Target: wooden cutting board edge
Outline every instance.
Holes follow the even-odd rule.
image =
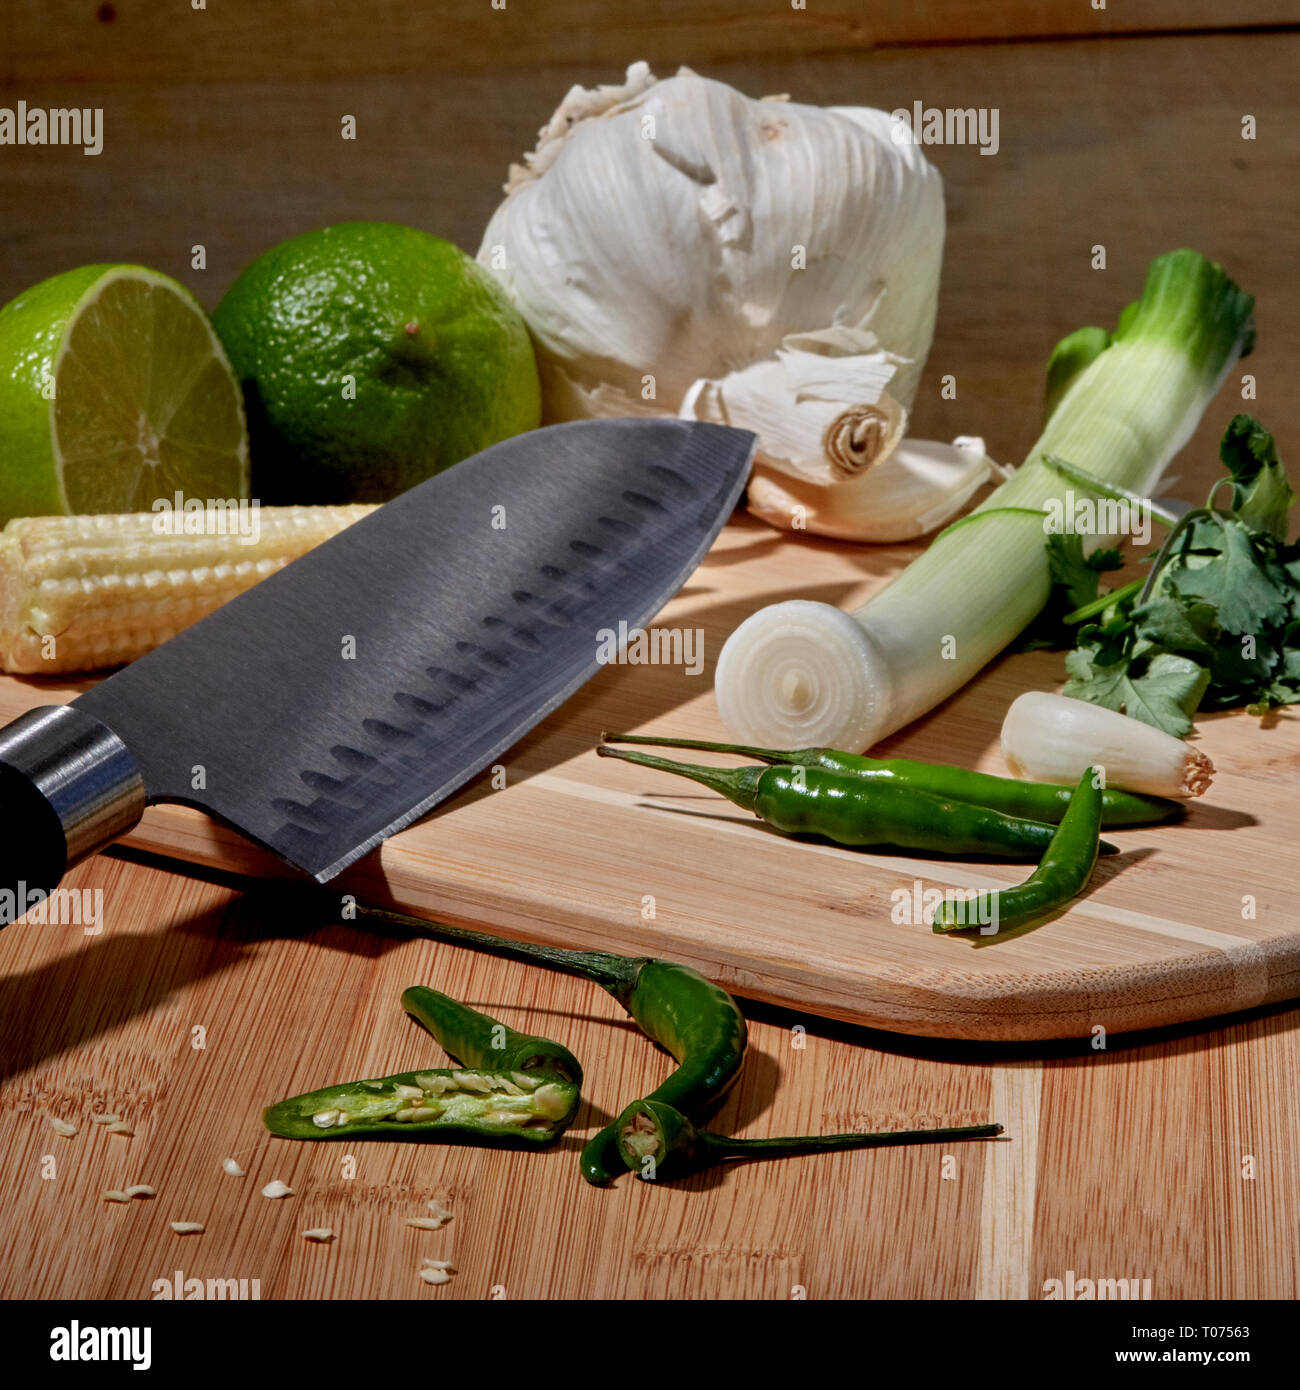
[[[1084,1038],[1100,1028],[1114,1035],[1205,1020],[1300,997],[1300,937],[1287,937],[1128,966],[1106,966],[1090,971],[1064,970],[1026,974],[1023,969],[961,981],[958,975],[926,979],[928,972],[864,975],[828,995],[826,976],[801,952],[742,961],[719,955],[697,922],[661,921],[644,931],[629,919],[618,948],[627,954],[655,954],[689,963],[740,997],[877,1030],[946,1039],[1002,1042]],[[334,881],[340,895],[352,895],[357,902],[512,939],[577,949],[610,950],[608,922],[579,897],[538,892],[534,883],[526,894],[494,883],[490,900],[472,873],[450,876],[440,891],[433,891],[388,842]],[[294,871],[229,828],[190,807],[163,805],[149,808],[139,826],[120,844],[174,862],[179,873],[191,863],[259,880],[293,878]]]

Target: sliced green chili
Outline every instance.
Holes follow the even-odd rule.
[[[693,1118],[705,1118],[719,1103],[741,1070],[747,1039],[746,1021],[732,996],[686,965],[648,958],[631,958],[608,953],[591,953],[502,940],[489,934],[437,924],[386,909],[363,908],[362,915],[419,929],[434,936],[486,948],[503,955],[562,970],[599,984],[621,1004],[648,1037],[669,1051],[679,1066],[650,1096],[675,1106]],[[616,1127],[612,1123],[592,1137],[581,1154],[580,1167],[584,1177],[595,1185],[608,1182],[627,1171],[618,1149]]]
[[[784,833],[819,835],[850,848],[891,847],[931,854],[1035,859],[1045,853],[1053,838],[1054,827],[1044,822],[1010,816],[984,807],[931,794],[906,785],[812,767],[775,765],[724,769],[684,763],[601,745],[596,753],[689,778],[716,791]]]
[[[700,1129],[676,1108],[650,1096],[629,1105],[615,1122],[620,1155],[626,1167],[646,1181],[671,1180],[729,1161],[768,1159],[855,1149],[927,1143],[943,1143],[996,1137],[1004,1131],[1000,1124],[901,1131],[869,1132],[749,1139],[731,1138]]]
[[[264,1123],[274,1134],[301,1139],[368,1138],[373,1137],[464,1142],[468,1140],[519,1147],[539,1147],[551,1142],[566,1130],[577,1111],[583,1069],[568,1049],[549,1039],[517,1033],[504,1024],[436,990],[416,985],[402,992],[401,1004],[464,1068],[411,1072],[330,1086],[281,1101],[264,1111]]]
[[[970,901],[943,901],[934,917],[933,931],[943,933],[984,923],[993,928],[992,934],[1007,930],[1048,914],[1068,903],[1085,888],[1097,860],[1102,797],[1096,768],[1088,768],[1082,776],[1068,808],[1038,868],[1021,885],[992,893],[982,893]]]
[[[413,986],[404,991],[401,997],[402,1007],[429,1031],[449,1054],[466,1066],[498,1073],[552,1071],[580,1086],[583,1078],[580,1064],[568,1049],[549,1039],[517,1033],[498,1021],[444,994],[425,986]]]
[[[948,799],[982,806],[1009,816],[1055,824],[1061,820],[1073,794],[1073,787],[998,776],[946,765],[903,759],[882,760],[826,748],[776,750],[740,744],[604,733],[604,742],[710,751],[754,758],[768,764],[814,767],[908,788]],[[1154,824],[1182,814],[1183,808],[1172,800],[1107,788],[1103,793],[1103,826],[1109,828]]]
[[[736,1001],[727,992],[684,965],[648,959],[639,972],[635,988],[623,1003],[646,1035],[668,1051],[678,1063],[676,1070],[647,1097],[678,1108],[694,1118],[704,1118],[716,1108],[740,1072],[747,1043],[747,1027]],[[616,1120],[590,1140],[579,1159],[583,1176],[594,1184],[607,1183],[627,1168],[619,1152]]]
[[[538,1148],[554,1142],[571,1123],[579,1101],[579,1084],[555,1071],[517,1071],[507,1074],[474,1070],[432,1069],[330,1086],[278,1102],[263,1113],[265,1128],[282,1137],[311,1140],[343,1139],[352,1141],[376,1138],[420,1141],[473,1142],[509,1147]]]

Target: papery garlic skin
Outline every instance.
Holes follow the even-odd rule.
[[[1205,754],[1160,729],[1110,709],[1059,694],[1027,692],[1017,697],[1008,710],[1000,733],[1003,758],[1012,775],[1031,781],[1067,783],[1077,780],[1090,765],[1101,768],[1107,786],[1166,797],[1185,798],[1203,795],[1212,781],[1215,767]]]
[[[951,445],[903,439],[883,462],[851,480],[826,487],[810,486],[756,463],[748,488],[748,509],[775,526],[853,541],[900,542],[923,536],[959,511],[991,477],[997,466],[987,455],[982,438],[960,436]]]
[[[686,69],[660,81],[638,62],[622,86],[571,90],[507,185],[508,196],[490,221],[477,257],[505,287],[534,334],[547,421],[603,416],[682,414],[752,429],[759,435],[759,463],[809,486],[831,487],[882,463],[900,442],[933,332],[944,238],[943,184],[917,144],[902,140],[889,114],[866,108],[820,108],[778,99],[755,100]]]

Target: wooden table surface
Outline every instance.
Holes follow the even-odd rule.
[[[1049,1278],[1150,1278],[1155,1297],[1296,1297],[1300,1192],[1299,1012],[1292,1006],[1155,1036],[1031,1045],[932,1043],[753,1009],[751,1062],[716,1126],[747,1135],[999,1119],[1007,1137],[991,1144],[862,1152],[744,1168],[666,1189],[626,1181],[605,1192],[585,1187],[575,1169],[580,1138],[669,1067],[594,987],[456,948],[314,923],[276,886],[239,889],[111,857],[77,868],[66,886],[104,891],[103,932],[25,924],[0,931],[1,1296],[150,1297],[155,1281],[184,1277],[257,1280],[261,1297],[1040,1297]],[[809,5],[803,12],[720,1],[646,0],[627,27],[595,22],[579,0],[453,19],[396,1],[320,12],[302,0],[276,10],[243,0],[167,13],[140,0],[52,0],[7,20],[3,103],[105,108],[105,152],[4,148],[0,163],[0,299],[77,262],[134,258],[181,276],[209,306],[249,258],[281,238],[350,216],[414,222],[474,250],[505,173],[571,82],[609,81],[642,55],[664,72],[683,60],[746,89],[829,103],[997,105],[1002,151],[932,149],[948,190],[949,238],[938,332],[915,416],[923,437],[983,432],[1000,458],[1017,459],[1034,437],[1043,361],[1054,340],[1082,322],[1109,321],[1153,254],[1186,243],[1222,259],[1260,300],[1253,408],[1298,459],[1300,139],[1295,78],[1300,51],[1295,0],[1245,0],[1229,15],[1208,0],[1137,0],[1099,13],[1074,0]],[[428,1064],[432,1049],[396,1004],[402,986],[427,979],[525,1029],[554,1033],[593,1065],[579,1124],[551,1154],[386,1146],[293,1145],[263,1133],[252,1096],[272,1100],[304,1085]],[[1204,462],[1243,388],[1235,377],[1187,452]],[[415,1274],[422,1256],[451,1259],[459,1273],[435,1290]],[[435,1233],[404,1226],[436,1197],[454,1220]],[[105,1205],[103,1189],[149,1182],[156,1198]],[[87,1122],[107,1106],[135,1129],[128,1139]],[[358,116],[359,143],[339,141],[341,114]],[[258,1195],[273,1177],[295,1188],[280,1202]],[[169,1220],[203,1221],[204,1235],[174,1236]],[[302,1230],[334,1226],[332,1245],[309,1245]],[[75,1137],[57,1136],[50,1115],[77,1122]],[[957,400],[940,397],[940,375],[956,376]],[[1094,245],[1107,246],[1107,270],[1090,269]]]
[[[261,1298],[1035,1298],[1050,1278],[1150,1278],[1155,1297],[1294,1298],[1299,1286],[1295,1226],[1300,1204],[1300,1045],[1293,1008],[1173,1033],[1058,1045],[949,1044],[843,1028],[802,1016],[750,1009],[752,1043],[746,1070],[715,1126],[744,1135],[1000,1120],[1005,1139],[957,1146],[869,1151],[734,1168],[667,1188],[626,1179],[605,1191],[587,1187],[576,1170],[581,1138],[670,1067],[602,992],[587,983],[443,944],[313,923],[279,887],[231,888],[112,857],[76,869],[65,886],[104,889],[104,931],[20,924],[0,933],[1,1186],[8,1195],[0,1228],[0,1297],[150,1298],[157,1279],[257,1279]],[[433,1064],[438,1051],[398,1007],[402,987],[427,980],[520,1028],[559,1037],[588,1063],[588,1087],[574,1130],[545,1155],[412,1145],[293,1144],[263,1132],[255,1104],[317,1083]],[[416,1275],[422,1256],[451,1260],[459,1270],[449,1285],[430,1289]],[[433,1233],[404,1226],[435,1198],[454,1219]],[[102,1191],[142,1181],[157,1197],[104,1204]],[[111,1135],[87,1117],[108,1110],[124,1117],[134,1137]],[[277,1177],[295,1189],[292,1198],[266,1200],[259,1189]],[[325,1225],[338,1232],[331,1245],[309,1244],[301,1231]],[[170,1220],[202,1221],[203,1235],[175,1236]],[[73,1138],[55,1134],[50,1115],[79,1125]],[[107,976],[134,982],[110,996],[100,986]],[[241,1179],[221,1171],[227,1156],[247,1170]]]

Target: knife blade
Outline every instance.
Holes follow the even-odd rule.
[[[500,755],[595,674],[614,634],[635,632],[649,622],[697,566],[738,500],[755,450],[752,433],[670,418],[558,424],[506,440],[406,492],[70,702],[32,710],[0,731],[0,793],[9,851],[4,879],[53,888],[66,867],[127,833],[149,802],[175,801],[205,810],[322,883],[442,801]]]

